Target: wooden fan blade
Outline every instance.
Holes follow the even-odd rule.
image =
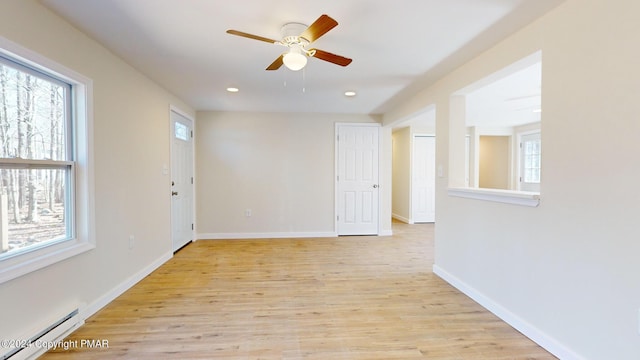
[[[337,21],[325,14],[323,14],[300,35],[300,37],[304,38],[310,42],[313,42],[319,38],[333,28],[338,25]]]
[[[276,70],[280,68],[283,64],[283,59],[284,55],[280,55],[273,63],[266,68],[266,70],[272,71],[270,70]]]
[[[345,66],[349,65],[353,60],[339,55],[338,55],[321,50],[317,49],[312,49],[309,51],[315,51],[313,57],[336,64],[341,66]]]
[[[243,32],[235,30],[228,30],[226,31],[229,35],[230,34],[243,37],[252,39],[266,42],[271,43],[273,44],[278,42],[278,41],[271,39]]]

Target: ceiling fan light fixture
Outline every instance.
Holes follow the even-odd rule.
[[[338,25],[338,22],[326,14],[323,14],[309,26],[301,23],[285,23],[281,29],[282,36],[281,40],[276,40],[231,29],[227,30],[228,34],[247,38],[277,45],[287,47],[288,51],[280,56],[268,66],[265,70],[270,71],[278,70],[282,65],[293,71],[297,71],[305,67],[307,62],[307,58],[311,57],[341,66],[348,66],[352,61],[352,59],[314,48],[306,50],[306,47]]]
[[[300,70],[306,66],[307,62],[307,57],[298,46],[292,46],[289,51],[284,55],[282,60],[285,66],[291,70],[296,71]]]

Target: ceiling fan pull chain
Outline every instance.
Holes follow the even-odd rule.
[[[303,84],[302,89],[302,93],[306,93],[306,68],[303,68],[302,71]]]

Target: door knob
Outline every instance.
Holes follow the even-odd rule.
[[[378,186],[379,185],[375,184],[374,183],[373,188],[378,188]]]
[[[174,196],[178,195],[178,192],[176,191],[172,191],[172,196]]]

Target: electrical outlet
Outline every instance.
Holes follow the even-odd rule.
[[[252,215],[252,210],[250,209],[246,209],[245,212],[245,217],[251,217]]]
[[[129,238],[129,249],[132,249],[133,248],[135,243],[135,239],[134,235],[130,235]]]

